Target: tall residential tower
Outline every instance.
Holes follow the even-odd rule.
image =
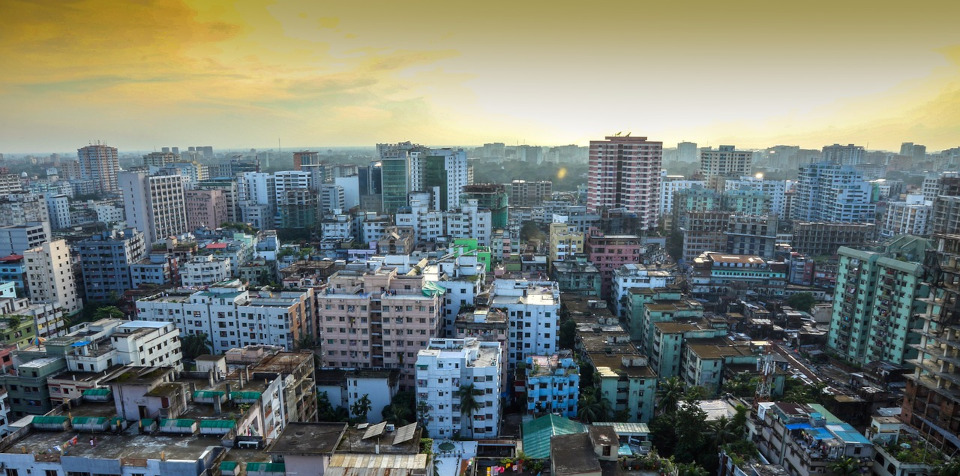
[[[662,142],[648,141],[646,137],[633,137],[616,135],[590,142],[587,207],[591,210],[598,210],[604,208],[623,208],[628,212],[637,214],[641,229],[651,229],[656,227],[658,218],[660,177],[662,161]]]

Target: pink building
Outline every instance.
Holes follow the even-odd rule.
[[[184,195],[188,228],[191,231],[201,227],[216,228],[228,220],[227,207],[227,203],[226,198],[222,190],[216,189],[208,190],[185,190]]]
[[[599,230],[591,228],[587,237],[585,248],[589,261],[595,265],[601,276],[601,296],[609,296],[612,289],[614,271],[624,265],[629,264],[642,264],[642,250],[641,237],[634,235],[605,235]]]
[[[641,229],[654,229],[657,225],[657,220],[659,201],[659,189],[662,159],[662,142],[647,141],[647,137],[633,137],[607,136],[604,141],[590,141],[587,208],[593,210],[622,208],[639,216]]]
[[[415,364],[418,351],[426,347],[430,339],[438,336],[441,328],[440,309],[441,290],[428,284],[425,288],[422,276],[398,275],[395,268],[383,267],[374,271],[359,272],[352,270],[342,270],[330,277],[326,288],[317,294],[318,327],[322,341],[324,367],[341,368],[384,368],[401,370],[400,389],[415,389]]]

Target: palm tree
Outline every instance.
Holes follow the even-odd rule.
[[[213,345],[207,334],[201,332],[194,334],[186,335],[181,338],[181,343],[183,358],[187,360],[192,360],[201,355],[208,354],[212,351]]]
[[[721,416],[716,420],[710,423],[709,424],[710,433],[713,435],[715,444],[718,447],[722,446],[738,438],[738,436],[734,427],[734,421],[729,419],[725,416]]]
[[[463,434],[463,430],[468,427],[470,428],[472,438],[472,417],[474,412],[480,408],[479,402],[477,401],[475,393],[475,384],[469,384],[458,389],[457,394],[460,400],[460,407],[461,415],[465,417],[467,421],[465,425],[462,418],[461,420],[461,435]]]
[[[677,377],[671,377],[661,383],[656,392],[657,398],[658,413],[675,413],[678,407],[678,405],[684,394],[684,383]]]
[[[943,463],[935,468],[934,473],[938,476],[960,476],[960,458],[956,457],[948,462]]]
[[[372,407],[368,394],[364,394],[361,398],[354,402],[350,409],[352,414],[358,419],[366,421],[368,414]]]
[[[829,469],[837,476],[854,476],[860,472],[860,467],[857,461],[847,456],[846,458],[840,459],[830,464]]]
[[[581,397],[578,402],[577,416],[581,421],[589,423],[595,421],[597,421],[600,414],[600,405],[599,403],[593,394],[588,392],[581,395]]]
[[[393,403],[383,408],[382,415],[384,420],[397,425],[405,425],[409,423],[409,417],[411,413],[410,409],[406,406],[398,403]]]

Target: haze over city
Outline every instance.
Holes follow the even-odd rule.
[[[466,5],[443,2],[376,2],[361,8],[346,2],[251,1],[234,4],[169,1],[117,2],[84,0],[66,3],[4,1],[5,24],[0,34],[0,58],[5,67],[0,83],[0,143],[5,152],[67,151],[100,139],[125,150],[150,150],[169,143],[210,143],[220,148],[273,146],[279,137],[286,146],[356,146],[416,136],[424,144],[478,145],[490,141],[535,144],[579,144],[621,130],[671,143],[690,139],[706,146],[728,143],[757,148],[783,143],[815,148],[838,141],[894,151],[903,139],[926,144],[933,150],[955,146],[950,135],[960,128],[960,34],[953,21],[960,15],[958,2],[826,2],[780,3],[758,2],[602,2],[485,2]]]

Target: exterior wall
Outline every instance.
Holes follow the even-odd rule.
[[[208,190],[188,190],[184,192],[184,197],[187,219],[187,225],[190,231],[201,227],[216,228],[228,220],[226,196],[222,190],[214,189]]]
[[[630,137],[608,136],[603,141],[590,141],[587,208],[594,211],[604,208],[623,208],[639,216],[641,229],[654,229],[657,225],[662,155],[662,142],[647,141],[645,137]]]
[[[132,286],[129,265],[142,259],[146,253],[146,249],[143,232],[129,228],[121,232],[95,235],[86,240],[78,242],[75,248],[80,258],[86,298],[89,301],[107,301],[121,295]]]
[[[493,295],[490,307],[504,310],[508,317],[509,326],[508,347],[508,369],[513,370],[518,362],[523,362],[528,355],[550,355],[556,352],[558,339],[559,287],[551,281],[531,282],[524,280],[515,280],[497,279],[494,283]]]
[[[556,413],[569,418],[577,418],[577,406],[579,395],[579,366],[570,357],[558,358],[555,354],[553,358],[541,356],[530,356],[525,359],[525,374],[526,410],[528,414],[536,415],[547,413]]]
[[[200,287],[214,284],[228,279],[231,275],[230,270],[231,266],[229,258],[218,258],[208,255],[206,256],[196,256],[180,268],[182,283],[184,287]]]
[[[65,240],[61,240],[45,243],[41,246],[24,252],[24,259],[29,292],[31,301],[35,303],[44,302],[54,303],[62,308],[64,312],[71,314],[80,310],[82,304],[78,294],[74,278],[70,250]]]
[[[120,169],[117,148],[99,144],[88,146],[78,149],[78,155],[80,170],[80,179],[96,181],[96,191],[101,192],[114,192],[118,190],[118,173]]]

